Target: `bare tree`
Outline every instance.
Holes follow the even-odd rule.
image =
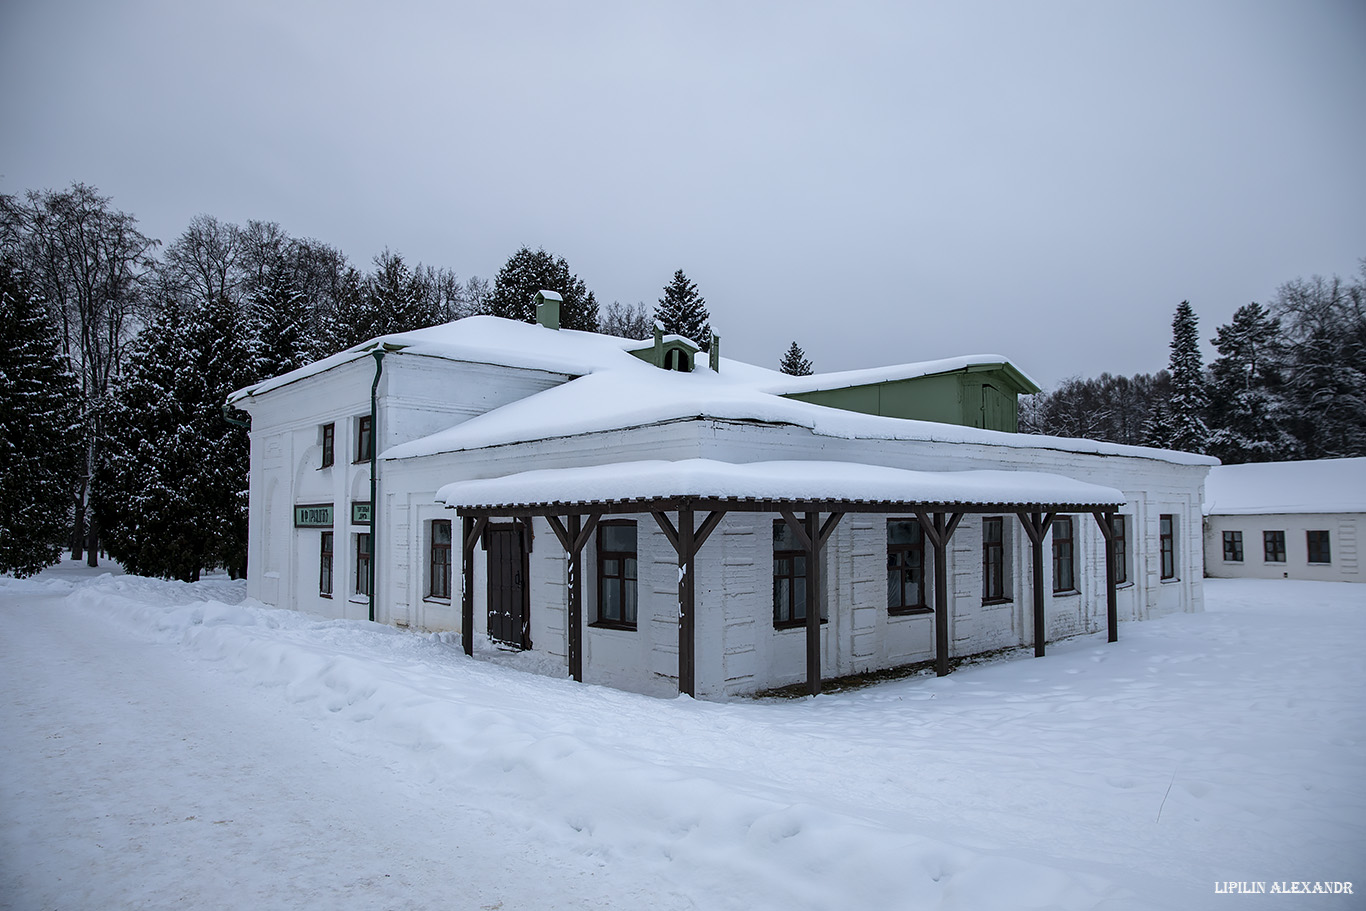
[[[86,522],[91,468],[98,444],[100,407],[122,362],[124,348],[131,337],[145,279],[153,265],[152,251],[157,242],[140,233],[134,216],[112,208],[110,198],[80,182],[63,191],[29,191],[23,200],[9,196],[0,197],[2,239],[6,250],[46,302],[60,327],[63,351],[79,377],[87,449],[86,470],[76,498],[72,539],[72,556],[78,559],[86,548],[90,565],[96,565],[97,530]]]
[[[624,305],[614,300],[606,309],[599,323],[599,330],[602,334],[631,339],[644,339],[650,336],[653,330],[653,321],[643,301],[633,305]]]

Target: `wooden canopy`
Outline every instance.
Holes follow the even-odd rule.
[[[1043,542],[1056,514],[1089,512],[1096,518],[1107,544],[1107,614],[1110,642],[1118,640],[1112,517],[1125,500],[1119,491],[1059,476],[1025,472],[924,472],[827,462],[775,462],[732,465],[702,460],[681,462],[647,462],[527,472],[502,478],[457,482],[443,487],[437,498],[463,517],[462,645],[467,654],[473,654],[473,552],[491,519],[544,517],[568,554],[568,663],[571,677],[583,680],[581,554],[601,517],[608,515],[651,514],[677,553],[679,569],[679,692],[695,696],[695,610],[694,561],[700,549],[728,512],[780,514],[807,555],[806,670],[808,693],[821,692],[819,636],[821,550],[845,514],[915,515],[934,552],[936,673],[948,674],[947,547],[965,514],[1014,514],[1020,519],[1032,546],[1035,656],[1044,656]],[[1018,497],[1006,496],[1012,477],[1018,482]],[[809,496],[791,496],[799,486],[811,491]],[[735,493],[744,486],[756,490],[754,496]]]

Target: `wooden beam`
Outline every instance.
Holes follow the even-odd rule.
[[[657,523],[676,553],[680,553],[680,541],[678,532],[666,513],[661,510],[652,510],[651,512]]]
[[[601,518],[602,514],[598,512],[588,514],[584,519],[583,526],[578,535],[574,538],[573,545],[574,551],[581,552],[591,538]]]
[[[1112,522],[1114,513],[1097,510],[1092,513],[1099,525],[1105,542],[1106,560],[1106,585],[1108,641],[1112,643],[1118,641],[1117,594],[1117,564],[1118,555],[1115,551],[1115,537]]]
[[[791,531],[804,551],[811,552],[812,538],[808,535],[803,522],[797,518],[794,512],[790,508],[778,510]]]
[[[572,553],[573,549],[573,539],[558,516],[554,515],[548,515],[545,518],[563,547],[566,553]],[[579,518],[575,514],[570,520]]]
[[[822,524],[820,530],[817,544],[818,548],[823,548],[836,527],[844,516],[844,512],[832,512]]]
[[[694,535],[694,551],[699,550],[711,534],[718,526],[725,515],[725,510],[712,510],[701,524]]]

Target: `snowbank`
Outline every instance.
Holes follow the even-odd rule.
[[[461,654],[455,639],[351,621],[325,621],[243,600],[241,584],[215,580],[191,585],[107,577],[85,582],[0,582],[9,645],[0,645],[0,667],[15,668],[17,655],[43,654],[45,667],[61,658],[59,645],[28,643],[25,613],[41,603],[87,643],[107,639],[109,665],[127,670],[136,640],[165,662],[180,654],[197,680],[214,670],[213,699],[247,713],[278,703],[299,736],[316,727],[341,753],[368,757],[377,789],[390,779],[413,782],[435,819],[464,820],[452,835],[466,860],[430,884],[456,906],[469,889],[503,888],[507,907],[589,907],[586,869],[607,878],[611,907],[875,909],[898,908],[1213,908],[1216,881],[1353,879],[1366,852],[1365,748],[1353,732],[1365,728],[1366,587],[1316,583],[1210,582],[1206,612],[1123,626],[1118,645],[1091,637],[1055,644],[1046,659],[1017,658],[815,699],[717,704],[655,699],[515,671]],[[8,774],[54,775],[39,762],[47,717],[1,714],[13,765]],[[380,854],[426,851],[403,842],[405,829],[426,833],[426,821],[390,819],[373,801],[361,829],[386,832]],[[513,843],[536,859],[523,867],[528,884],[481,881]],[[309,880],[355,879],[350,870],[327,870],[327,840],[360,837],[328,825],[313,835],[324,845]],[[141,829],[125,862],[146,867],[155,852],[181,849]],[[355,886],[336,907],[371,907],[382,886]],[[259,792],[276,772],[252,756],[242,773]],[[5,821],[41,843],[42,816]],[[333,775],[325,750],[305,757],[312,777]],[[552,901],[530,898],[535,880],[556,877]],[[146,801],[157,803],[167,772],[150,771]],[[444,903],[437,891],[404,897],[407,907]],[[1351,907],[1349,896],[1315,896],[1315,908]],[[138,725],[164,724],[177,741],[175,719],[142,713]],[[212,904],[193,882],[181,884],[191,904]],[[37,684],[6,675],[0,681],[14,692]],[[214,765],[216,789],[236,759]],[[1285,908],[1245,895],[1239,906]],[[275,908],[317,906],[318,895]],[[198,775],[190,752],[179,775]],[[248,729],[234,736],[259,754]],[[59,763],[88,761],[65,751]]]

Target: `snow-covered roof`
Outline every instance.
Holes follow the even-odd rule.
[[[1181,464],[1214,465],[1217,461],[1205,456],[1110,443],[1001,432],[951,424],[870,415],[786,398],[761,390],[770,371],[737,362],[725,362],[719,375],[703,367],[687,374],[656,369],[633,357],[633,363],[585,375],[422,438],[395,446],[382,453],[382,459],[397,459],[625,429],[685,419],[748,421],[806,428],[820,435],[841,438],[988,444],[1023,449],[1051,449],[1087,453],[1154,458]]]
[[[1183,464],[1218,464],[1203,456],[1115,444],[999,432],[948,424],[868,415],[786,398],[776,392],[786,384],[811,378],[788,377],[774,370],[722,357],[719,374],[700,363],[692,373],[661,370],[630,353],[653,343],[567,329],[554,330],[538,325],[487,316],[477,316],[415,331],[382,336],[286,374],[235,391],[228,400],[241,406],[246,399],[370,356],[374,350],[544,371],[569,377],[568,381],[433,434],[392,447],[380,455],[389,460],[617,430],[684,419],[738,420],[805,427],[820,435],[848,438],[970,443],[1152,458]],[[925,375],[1006,361],[997,355],[982,355],[824,375],[866,382]]]
[[[704,459],[674,461],[654,460],[594,466],[528,471],[498,478],[459,481],[443,486],[437,493],[436,501],[455,508],[540,507],[573,504],[603,504],[686,497],[714,499],[825,501],[874,505],[914,503],[971,506],[993,505],[1102,507],[1123,505],[1126,497],[1118,490],[1049,473],[989,470],[928,472],[844,462],[787,460],[738,464]]]
[[[1238,515],[1366,512],[1366,458],[1335,459],[1264,463],[1222,466],[1212,468],[1206,480],[1204,510],[1206,515]]]
[[[924,377],[967,370],[971,368],[998,367],[1017,375],[1038,389],[1038,384],[1012,364],[1004,356],[996,354],[978,354],[928,361],[803,376],[781,376],[763,387],[764,391],[776,394],[792,394],[823,391]]]
[[[652,340],[637,340],[567,329],[552,330],[539,325],[489,316],[476,316],[415,331],[382,336],[277,377],[237,390],[228,399],[232,402],[272,390],[368,356],[377,349],[444,358],[450,360],[492,364],[578,376],[609,369],[652,369],[628,351],[652,345]],[[722,372],[735,371],[755,379],[780,376],[779,372],[723,360]]]

